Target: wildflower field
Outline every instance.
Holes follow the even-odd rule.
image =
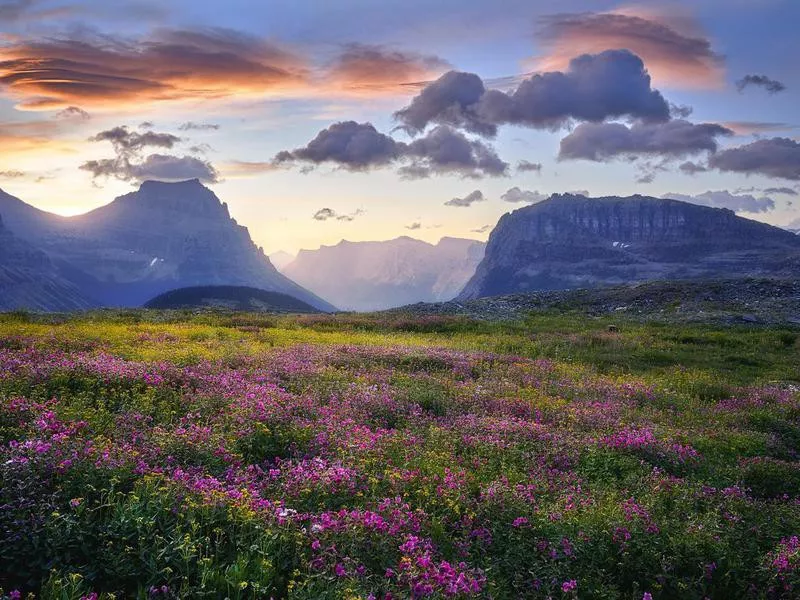
[[[574,315],[540,315],[515,324],[488,324],[444,317],[276,317],[248,315],[112,312],[59,319],[18,314],[0,316],[0,585],[2,598],[230,598],[359,599],[442,598],[720,599],[800,597],[800,382],[800,329],[620,322]]]

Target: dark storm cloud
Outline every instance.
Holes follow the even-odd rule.
[[[479,141],[472,140],[448,127],[441,126],[434,129],[424,137],[405,144],[377,131],[372,124],[349,121],[336,123],[323,130],[304,147],[290,151],[283,151],[277,154],[273,162],[277,165],[299,162],[314,165],[330,163],[352,171],[365,171],[398,163],[399,173],[407,178],[417,178],[440,174],[454,173],[466,177],[497,176],[506,174],[509,165],[497,156],[493,149]]]
[[[685,174],[690,175],[695,175],[695,174],[708,171],[708,167],[705,165],[691,161],[687,161],[679,165],[679,170]]]
[[[541,173],[542,169],[542,163],[535,163],[525,160],[521,160],[516,164],[516,169],[518,173],[523,172],[530,172]]]
[[[736,86],[740,93],[748,87],[753,86],[764,88],[769,94],[775,94],[784,91],[787,87],[779,81],[770,78],[764,75],[755,75],[749,74],[736,82]]]
[[[788,138],[775,137],[768,139],[758,140],[749,144],[724,150],[711,157],[709,161],[710,166],[721,171],[730,172],[736,172],[751,175],[763,175],[767,177],[794,180],[800,180],[800,143]]]
[[[546,68],[561,68],[568,59],[580,53],[590,53],[612,48],[625,48],[642,57],[657,79],[676,84],[704,87],[720,85],[723,81],[723,57],[715,52],[709,39],[701,32],[698,24],[686,19],[673,19],[667,14],[659,14],[634,8],[628,8],[617,12],[560,14],[545,17],[540,20],[539,39],[546,48],[546,56],[540,63]]]
[[[190,121],[182,124],[178,127],[178,130],[183,131],[200,131],[219,130],[221,126],[217,124],[205,123],[197,123]]]
[[[597,161],[606,161],[620,156],[636,158],[641,155],[646,155],[679,158],[706,151],[715,152],[718,146],[716,138],[733,134],[730,130],[719,125],[710,123],[696,124],[682,120],[675,120],[664,123],[654,124],[635,124],[629,127],[618,123],[583,123],[561,141],[559,160],[582,159]]]
[[[736,212],[761,213],[768,212],[775,209],[775,204],[774,200],[768,197],[755,197],[751,195],[740,195],[734,194],[726,190],[720,190],[718,191],[708,191],[704,193],[692,196],[683,194],[673,193],[663,195],[662,198],[668,198],[718,208],[727,208]]]
[[[445,124],[490,137],[496,135],[498,125],[513,124],[541,129],[558,129],[575,120],[597,122],[614,117],[632,117],[650,121],[667,121],[670,116],[669,105],[659,92],[651,88],[649,76],[640,58],[627,50],[609,50],[595,55],[585,55],[572,59],[567,70],[537,74],[523,80],[512,93],[486,89],[482,80],[475,74],[450,71],[430,84],[405,108],[395,113],[395,117],[408,132],[416,134],[422,132],[428,124]]]
[[[476,190],[462,198],[456,197],[444,203],[445,206],[460,207],[469,207],[474,203],[486,201],[486,199],[480,190]]]

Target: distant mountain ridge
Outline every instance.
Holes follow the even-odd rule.
[[[641,196],[592,198],[571,194],[555,194],[547,200],[504,215],[491,233],[484,258],[457,299],[463,300],[522,292],[597,287],[655,280],[740,277],[773,277],[796,278],[800,275],[800,237],[786,230],[736,216],[731,210],[705,207],[680,201]]]
[[[457,294],[472,274],[483,255],[485,243],[474,240],[444,237],[436,245],[404,236],[392,240],[359,242],[342,241],[334,246],[322,246],[316,250],[301,250],[295,259],[281,270],[284,274],[345,310],[369,311],[394,307],[416,302],[432,302],[452,299]]]
[[[230,217],[227,205],[196,179],[177,183],[146,181],[136,191],[119,197],[110,203],[85,214],[72,217],[63,217],[39,210],[8,194],[0,193],[0,214],[4,215],[8,226],[16,235],[44,251],[70,278],[75,285],[91,294],[101,305],[120,306],[138,306],[158,294],[168,290],[195,285],[242,285],[289,294],[324,311],[334,310],[333,306],[279,273],[260,249],[253,242],[247,229]]]

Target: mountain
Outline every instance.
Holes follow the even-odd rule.
[[[109,204],[79,216],[63,217],[39,210],[5,193],[0,194],[0,214],[4,215],[10,228],[19,236],[40,248],[65,271],[70,271],[71,280],[106,306],[138,306],[158,294],[171,289],[196,285],[242,285],[289,294],[322,310],[331,311],[334,307],[278,272],[261,250],[252,242],[247,229],[230,217],[227,205],[196,179],[177,183],[145,181],[137,191],[118,197]]]
[[[0,311],[23,309],[53,311],[66,311],[83,310],[99,306],[97,302],[84,294],[50,259],[44,252],[17,237],[6,227],[0,214]]]
[[[333,246],[323,246],[316,250],[301,250],[295,260],[283,269],[284,274],[345,310],[369,311],[394,307],[416,302],[429,302],[452,299],[472,274],[483,255],[485,244],[479,241],[445,237],[435,245],[406,236],[386,241],[356,242],[343,241]]]
[[[519,292],[596,287],[654,280],[769,276],[795,278],[800,274],[800,237],[777,227],[739,217],[731,210],[706,207],[679,201],[641,196],[592,198],[571,194],[555,194],[543,202],[525,207],[503,216],[491,234],[484,259],[457,299],[463,300]]]
[[[291,263],[297,256],[284,251],[277,251],[269,255],[270,262],[280,271],[282,271],[284,267]]]
[[[218,308],[241,311],[292,313],[316,313],[321,312],[314,307],[291,296],[277,292],[272,292],[244,286],[199,286],[176,289],[162,294],[144,304],[145,308],[158,309]]]

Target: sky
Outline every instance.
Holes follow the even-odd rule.
[[[260,0],[150,2],[133,0],[0,0],[0,188],[42,209],[64,215],[82,214],[136,188],[142,180],[200,179],[228,204],[232,215],[267,252],[408,235],[433,242],[444,236],[486,239],[500,215],[557,193],[665,196],[733,210],[740,215],[778,225],[800,227],[800,36],[800,3],[795,0],[708,0],[624,3],[599,0]]]

